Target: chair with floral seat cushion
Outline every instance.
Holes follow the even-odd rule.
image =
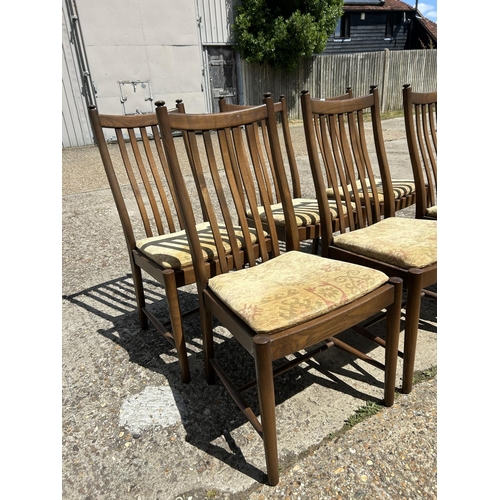
[[[178,289],[195,283],[195,275],[187,238],[178,212],[179,204],[173,188],[172,179],[161,141],[155,113],[128,116],[100,114],[95,106],[89,106],[89,115],[97,144],[123,229],[131,267],[141,328],[147,330],[149,321],[177,350],[181,377],[184,382],[190,382],[187,348],[183,328],[183,318],[200,311],[197,307],[181,311]],[[163,322],[146,303],[142,271],[156,279],[164,288],[170,317],[168,322]],[[213,277],[218,271],[218,257],[208,224],[201,224],[198,228],[203,242],[208,275]],[[185,113],[184,104],[178,99],[176,109],[171,113]],[[190,150],[186,154],[186,162],[190,162]],[[243,253],[240,242],[237,251]],[[231,251],[226,243],[224,251]]]
[[[325,259],[307,252],[301,252],[297,226],[280,147],[278,131],[272,98],[268,97],[263,105],[233,111],[200,115],[172,114],[159,102],[156,110],[184,221],[195,270],[199,296],[205,368],[207,382],[214,383],[216,373],[236,404],[263,439],[268,481],[272,486],[279,482],[279,472],[274,385],[273,378],[326,348],[341,344],[336,335],[388,307],[387,347],[383,364],[351,348],[353,352],[384,371],[384,401],[387,406],[393,405],[400,319],[401,280],[389,278],[383,273],[366,267]],[[219,233],[227,235],[230,243],[237,238],[233,228],[239,226],[244,239],[248,262],[227,263],[220,258],[220,275],[211,277],[207,273],[197,223],[201,215],[192,204],[193,198],[179,160],[182,151],[172,138],[172,130],[182,130],[188,134],[188,147],[193,153],[193,175],[201,193],[201,200],[218,248],[224,248],[224,242]],[[256,380],[238,389],[216,356],[212,321],[214,316],[254,359]],[[254,134],[263,122],[266,126],[266,132],[277,175],[287,234],[292,248],[281,254],[277,224],[271,215],[271,204],[265,192],[267,185],[259,170],[258,147]],[[252,387],[258,388],[260,419],[247,403],[242,392]],[[266,227],[262,224],[259,209],[268,214]],[[255,232],[255,240],[248,239],[251,227]],[[287,361],[274,368],[273,361]],[[223,343],[217,343],[218,353],[224,348]],[[253,227],[249,222],[250,209]]]
[[[406,135],[411,164],[416,186],[416,218],[437,219],[437,92],[414,92],[409,84],[404,84],[403,89],[403,104]]]
[[[302,91],[301,102],[307,146],[318,198],[322,213],[326,212],[328,202],[325,179],[329,176],[334,180],[331,185],[336,200],[341,200],[343,193],[348,192],[350,186],[360,182],[362,195],[356,189],[352,193],[358,214],[363,210],[370,195],[379,198],[372,163],[366,160],[367,113],[371,121],[370,125],[375,143],[377,166],[382,184],[384,200],[382,212],[380,203],[373,203],[373,210],[365,210],[365,216],[350,221],[349,228],[341,228],[341,234],[333,236],[328,227],[322,228],[322,242],[321,247],[323,256],[371,267],[401,278],[407,291],[405,334],[403,361],[403,392],[408,393],[412,388],[421,300],[426,287],[437,283],[437,230],[435,222],[395,217],[395,197],[384,144],[377,88],[372,86],[368,95],[340,101],[327,101],[311,98],[308,91]],[[320,162],[319,142],[324,151],[323,158],[327,158],[329,162]],[[319,128],[314,126],[316,121],[324,124]]]
[[[300,241],[313,240],[311,248],[312,253],[318,253],[318,246],[320,229],[318,204],[315,197],[302,197],[301,182],[289,126],[286,98],[282,95],[278,101],[274,103],[277,120],[281,125],[279,129],[280,135],[283,139],[282,143],[282,153],[287,169],[287,177],[292,189],[292,203],[296,218]],[[271,209],[277,228],[280,239],[286,242],[284,210],[281,201],[280,193],[276,183],[278,178],[272,157],[265,123],[262,123],[256,136],[260,161],[258,165],[267,185],[266,191],[271,205]],[[224,98],[220,98],[219,107],[221,112],[235,111],[252,108],[252,106],[229,103]],[[330,209],[333,231],[338,231],[340,226],[339,219],[339,210],[333,199],[330,203]],[[267,215],[261,206],[259,210],[261,221],[267,225]],[[342,215],[345,219],[347,213],[347,209],[344,201],[342,205]],[[348,98],[350,95],[349,91],[335,98],[336,99]],[[249,210],[247,215],[252,225],[252,215]],[[271,95],[267,92],[263,98],[265,99]]]

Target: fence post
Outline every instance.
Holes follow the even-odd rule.
[[[381,112],[385,112],[386,105],[387,85],[389,70],[389,62],[390,52],[388,48],[385,48],[384,51],[383,75],[382,82],[382,86],[380,90],[381,100]]]

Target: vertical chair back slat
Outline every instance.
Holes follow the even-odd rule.
[[[377,88],[372,86],[368,95],[354,98],[351,92],[337,99],[312,99],[307,91],[302,92],[301,100],[303,111],[304,126],[310,162],[317,187],[317,196],[323,205],[327,201],[319,177],[326,179],[333,191],[333,197],[338,205],[342,198],[347,205],[348,219],[348,226],[340,228],[341,232],[361,228],[378,222],[382,216],[393,216],[395,212],[395,202],[391,179],[382,136]],[[376,155],[377,165],[382,182],[384,201],[384,214],[381,213],[381,200],[374,172],[373,161],[368,152],[366,122],[364,117],[367,112],[371,113],[372,131],[376,145]],[[355,208],[351,210],[351,202]]]
[[[155,114],[137,115],[113,115],[99,114],[96,109],[91,107],[89,111],[96,140],[124,230],[129,250],[134,249],[136,239],[178,231],[182,228],[178,210],[179,206],[173,188],[172,181],[161,142]],[[142,235],[138,226],[132,225],[123,189],[124,178],[128,180],[140,217],[143,231]],[[112,131],[117,141],[107,141],[104,135],[105,128]],[[137,238],[134,231],[138,231]]]
[[[156,151],[158,154],[169,192],[174,195],[174,191],[171,173],[164,153],[158,128],[155,125],[152,129]],[[174,232],[176,231],[176,227],[170,207],[157,169],[155,167],[155,178],[160,194],[168,225],[169,231]],[[171,198],[174,205],[175,213],[179,214],[179,205],[176,196],[173,195]],[[179,225],[180,229],[183,229],[182,221],[179,219]]]
[[[133,191],[139,210],[147,237],[151,237],[153,234],[149,218],[143,198],[130,160],[122,130],[123,129],[115,129],[117,140],[129,181]],[[128,134],[134,136],[134,130],[128,129]]]
[[[285,96],[281,95],[279,102],[275,104],[275,112],[281,113],[282,129],[289,167],[291,175],[292,189],[293,198],[302,198],[300,180],[295,154],[293,147],[288,117],[286,100]]]
[[[339,117],[323,115],[322,119],[328,123],[328,129],[330,133],[330,141],[323,141],[324,154],[327,158],[333,154],[334,161],[328,167],[331,172],[329,175],[333,180],[329,185],[330,189],[334,186],[340,185],[343,193],[348,193],[350,181],[349,172],[344,168],[335,167],[346,164],[345,152],[342,146],[341,129],[341,123],[343,124],[344,119],[343,115]],[[351,203],[346,203],[342,199],[339,189],[333,189],[333,197],[336,203],[345,203],[347,208],[348,218],[348,226],[344,223],[340,225],[340,232],[344,233],[349,227],[353,227],[355,222],[355,209],[353,209]]]
[[[151,173],[156,187],[156,190],[160,198],[164,213],[169,227],[169,231],[174,231],[174,226],[172,216],[163,185],[151,147],[148,135],[145,128],[140,128],[142,142]],[[155,218],[157,221],[158,232],[164,233],[163,224],[161,219],[160,212],[156,204],[152,190],[150,199],[152,204],[156,209]]]
[[[403,104],[405,120],[405,125],[409,154],[416,186],[417,197],[416,206],[416,218],[425,218],[427,208],[437,205],[437,92],[413,92],[409,84],[404,84],[403,89]]]
[[[383,193],[384,199],[384,217],[394,217],[396,204],[392,180],[386,153],[382,129],[380,106],[380,101],[377,86],[373,85],[370,88],[370,95],[374,97],[370,109],[373,136],[379,170],[379,174],[382,180]]]
[[[427,181],[427,186],[433,188],[432,179],[436,177],[436,165],[431,144],[430,132],[427,117],[428,110],[425,106],[419,105],[415,107],[415,118],[417,137],[420,151],[424,151],[428,154],[422,154],[421,158]],[[431,206],[436,204],[434,189],[427,189],[427,203]],[[431,179],[431,185],[429,185],[429,179]]]
[[[368,193],[364,178],[365,170],[362,166],[357,148],[359,144],[359,139],[356,130],[354,119],[352,113],[342,114],[337,115],[337,120],[339,132],[339,139],[338,143],[341,149],[341,153],[339,156],[343,159],[343,163],[338,163],[336,168],[340,171],[339,177],[344,170],[346,173],[346,179],[348,183],[345,190],[343,187],[344,196],[347,204],[354,200],[356,213],[362,213],[363,207],[362,199],[356,187],[359,180],[363,188],[363,195],[365,200]],[[364,227],[365,222],[364,217],[359,217],[359,227]],[[368,224],[371,224],[371,212],[367,211]],[[361,172],[355,167],[361,167]],[[346,125],[348,128],[348,133],[346,130]],[[335,192],[335,185],[333,187]]]
[[[156,201],[149,178],[137,140],[134,129],[129,129],[129,138],[136,164],[138,168],[141,180],[146,192],[151,210],[157,227],[158,234],[163,234],[164,232],[163,225],[161,219],[159,208]],[[142,136],[142,127],[139,130]],[[147,145],[145,145],[145,149],[147,152]],[[149,146],[149,139],[148,144]]]
[[[269,200],[273,200],[273,185],[277,185],[277,179],[275,166],[272,157],[271,149],[269,143],[267,127],[265,122],[262,122],[259,127],[254,127],[255,135],[255,146],[259,154],[259,164],[263,179],[265,180],[266,192]],[[281,199],[279,191],[275,191],[274,194],[274,199],[276,203],[280,203]],[[262,140],[266,154],[265,157],[263,152],[261,142],[259,139],[258,132],[260,127]],[[269,163],[269,169],[265,167]],[[270,170],[271,176],[269,174],[268,170]]]
[[[244,192],[246,195],[248,206],[252,214],[255,221],[255,228],[259,234],[263,234],[264,230],[262,224],[258,211],[258,193],[261,192],[260,200],[264,203],[264,207],[269,206],[269,202],[264,193],[265,189],[262,182],[259,183],[259,189],[256,189],[255,182],[255,177],[261,174],[259,166],[253,162],[255,175],[252,175],[251,163],[248,160],[248,154],[256,156],[256,147],[249,143],[249,153],[245,147],[243,133],[240,127],[233,128],[233,136],[237,162],[235,166],[239,171],[242,181]],[[254,131],[250,125],[246,125],[246,135],[249,140],[255,142],[255,138]],[[263,251],[264,241],[262,237],[259,242],[260,252]],[[249,265],[252,266],[256,264],[255,258],[249,258]],[[267,260],[267,252],[264,250],[263,261]]]
[[[236,257],[235,266],[236,269],[241,269],[243,265],[243,261],[239,257],[238,247],[235,234],[232,217],[229,211],[229,205],[225,195],[224,190],[218,169],[214,147],[212,141],[211,133],[208,131],[203,131],[203,139],[207,156],[207,159],[212,181],[218,198],[220,201],[220,207],[225,226],[232,228],[228,232],[229,242],[231,250],[231,254]],[[248,239],[245,243],[245,248],[252,245]]]
[[[284,210],[285,215],[287,246],[288,250],[300,250],[300,242],[297,223],[293,207],[292,198],[292,194],[289,188],[283,158],[281,151],[276,119],[276,109],[270,94],[266,94],[264,101],[268,111],[269,133],[273,146],[271,151],[272,155],[272,159],[276,169],[278,190],[280,194],[282,206]],[[282,115],[286,115],[286,109],[282,109]],[[269,212],[268,219],[271,215]]]

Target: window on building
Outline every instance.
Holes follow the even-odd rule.
[[[394,14],[391,13],[387,15],[385,33],[385,38],[389,38],[389,39],[393,38],[394,34],[394,25],[395,23],[394,18]]]
[[[338,22],[336,27],[335,30],[334,37],[339,39],[344,38],[350,38],[350,15],[348,14],[344,14]]]

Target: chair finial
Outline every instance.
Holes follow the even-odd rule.
[[[155,102],[155,105],[158,107],[163,106],[165,105],[165,101],[161,100],[159,100]]]

